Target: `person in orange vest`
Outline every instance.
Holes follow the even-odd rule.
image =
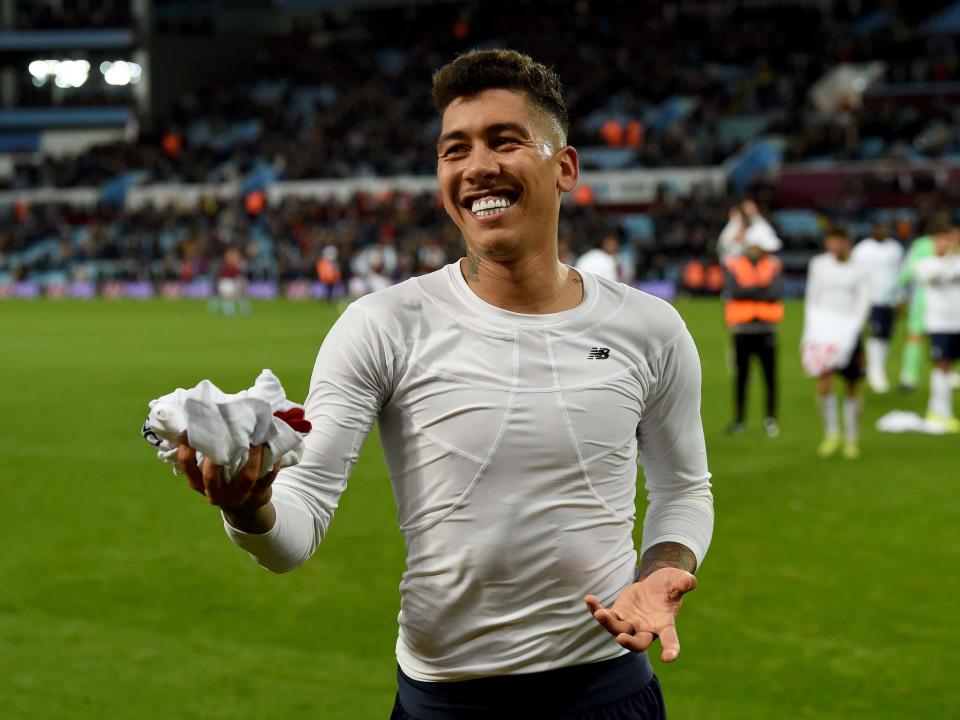
[[[337,287],[342,283],[342,273],[338,258],[339,256],[338,247],[331,245],[324,247],[318,260],[315,267],[318,280],[324,287],[326,299],[331,301],[336,299],[336,294]]]
[[[780,249],[782,243],[769,225],[757,223],[747,228],[744,238],[745,254],[728,257],[724,262],[725,284],[724,290],[726,323],[733,334],[736,372],[735,387],[735,418],[727,430],[733,435],[744,431],[746,391],[751,356],[755,355],[759,357],[763,370],[766,387],[766,416],[762,424],[767,437],[776,437],[781,433],[776,417],[777,388],[776,377],[776,344],[775,327],[784,317],[782,270],[782,263],[773,253]]]

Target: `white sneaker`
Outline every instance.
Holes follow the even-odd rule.
[[[872,377],[868,379],[868,383],[875,394],[884,394],[890,391],[889,383],[886,377],[879,376],[877,377]]]
[[[766,436],[772,438],[780,437],[781,430],[779,425],[775,419],[771,417],[766,417],[763,422],[763,426]]]

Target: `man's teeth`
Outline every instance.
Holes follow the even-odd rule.
[[[473,201],[471,208],[473,213],[480,217],[498,214],[510,207],[512,203],[509,199],[502,197],[486,197]]]

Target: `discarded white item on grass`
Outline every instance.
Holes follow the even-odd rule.
[[[945,429],[940,425],[926,420],[915,412],[893,410],[884,415],[877,420],[876,427],[879,431],[892,433],[915,432],[940,435],[945,433]]]

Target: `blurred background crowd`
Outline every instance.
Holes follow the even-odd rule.
[[[610,235],[618,239],[620,275],[625,281],[668,281],[694,291],[711,291],[710,282],[688,287],[690,262],[708,269],[716,264],[716,242],[731,206],[751,196],[784,240],[783,262],[798,282],[827,222],[842,219],[860,236],[878,219],[887,220],[905,243],[921,232],[933,211],[960,205],[960,3],[883,0],[640,2],[588,0],[421,2],[146,0],[7,0],[0,4],[4,26],[0,86],[0,282],[186,281],[219,274],[227,249],[237,250],[249,279],[281,283],[316,278],[321,260],[335,262],[344,280],[367,269],[371,255],[393,281],[433,269],[462,255],[460,239],[431,190],[398,183],[338,192],[298,191],[296,183],[433,175],[438,118],[430,100],[430,73],[457,53],[473,47],[513,47],[555,67],[564,82],[572,123],[569,142],[580,150],[585,183],[566,205],[561,224],[561,249],[570,263]],[[646,190],[604,195],[612,177],[622,185],[644,182]],[[674,182],[672,168],[692,172],[689,182]]]

